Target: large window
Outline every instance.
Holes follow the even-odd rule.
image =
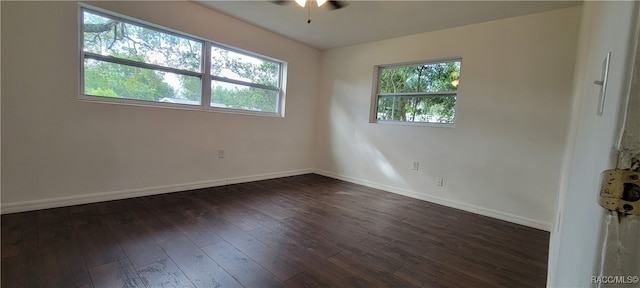
[[[377,87],[375,97],[374,120],[379,121],[388,121],[421,123],[450,124],[455,123],[456,100],[459,81],[461,61],[457,59],[444,61],[420,63],[407,65],[381,66],[376,68],[378,72],[376,81]]]
[[[179,107],[196,107],[213,110],[236,111],[246,113],[272,115],[282,115],[284,94],[282,88],[284,68],[284,62],[214,43],[105,12],[83,7],[81,8],[82,66],[81,97],[85,99],[134,104],[140,104]]]

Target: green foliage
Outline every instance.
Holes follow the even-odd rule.
[[[162,81],[162,73],[157,71],[112,63],[89,60],[85,60],[85,93],[89,95],[124,98],[140,100],[157,101],[164,97],[175,97],[175,90],[168,84]]]
[[[264,60],[254,57],[241,54],[236,52],[221,48],[212,47],[212,61],[211,74],[217,76],[229,78],[267,86],[278,86],[279,76],[279,64],[274,62]]]
[[[107,56],[113,56],[119,58],[196,72],[201,72],[201,52],[203,46],[201,42],[136,25],[131,24],[84,11],[84,51]]]
[[[212,106],[256,111],[271,112],[277,112],[277,108],[278,92],[268,90],[249,87],[243,87],[223,88],[220,86],[216,86],[212,91],[212,99],[211,97]]]
[[[93,87],[95,88],[90,88],[86,89],[86,94],[91,95],[105,96],[106,97],[120,98],[117,94],[116,92],[109,88],[105,89],[104,89],[101,87]]]
[[[452,123],[454,119],[456,98],[452,95],[438,95],[422,96],[421,93],[432,93],[456,91],[460,72],[460,62],[446,62],[440,63],[411,66],[383,68],[380,75],[379,94],[385,94],[392,93],[397,94],[392,96],[379,96],[377,116],[379,120],[388,120],[418,122]]]
[[[181,85],[182,89],[180,92],[180,98],[197,101],[200,101],[201,97],[201,78],[195,77],[180,75],[179,78]]]

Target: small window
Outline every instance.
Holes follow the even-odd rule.
[[[456,99],[460,73],[461,59],[436,62],[430,62],[407,65],[384,66],[376,67],[378,71],[377,86],[375,97],[375,121],[389,121],[420,123],[455,124]]]
[[[81,12],[82,62],[83,60],[81,88],[84,99],[100,100],[110,102],[135,104],[140,103],[149,103],[153,105],[175,107],[198,107],[204,109],[248,112],[254,114],[271,114],[282,115],[283,92],[282,85],[284,63],[203,40],[110,13],[82,7]]]

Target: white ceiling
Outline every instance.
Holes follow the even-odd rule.
[[[286,5],[277,5],[268,1],[247,1],[237,0],[217,1],[191,0],[201,5],[298,41],[321,50],[420,33],[494,20],[580,5],[581,1],[414,1],[345,1],[349,6],[338,10],[329,10],[327,4],[319,8],[313,2],[311,13],[312,23],[307,24],[309,3],[304,9],[293,2]]]

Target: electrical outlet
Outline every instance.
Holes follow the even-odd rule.
[[[443,177],[437,177],[436,180],[436,185],[439,186],[443,186]]]
[[[221,150],[218,150],[218,158],[224,158],[225,156],[225,151],[223,149],[219,149]]]
[[[415,170],[419,170],[419,163],[418,161],[414,161],[413,164],[412,169]]]

